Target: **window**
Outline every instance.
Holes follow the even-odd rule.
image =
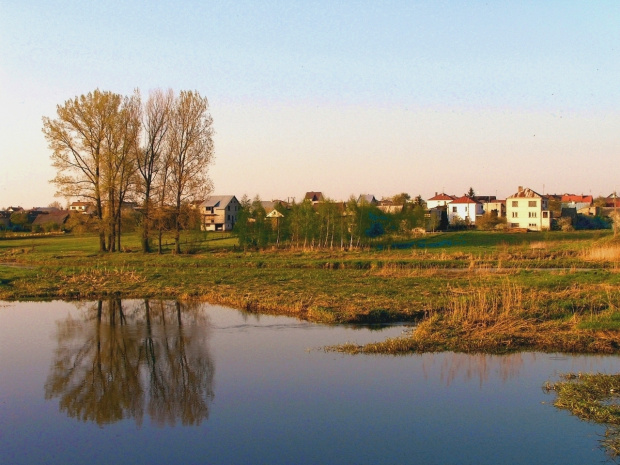
[[[512,201],[512,207],[518,207],[518,201]]]
[[[519,227],[519,223],[511,223],[511,227],[515,228]]]
[[[529,218],[536,218],[537,216],[537,212],[529,212]]]
[[[457,212],[457,207],[454,206],[452,209],[452,212],[455,213]]]
[[[543,211],[543,218],[548,218],[548,213],[550,212],[546,211]]]
[[[517,218],[518,216],[518,212],[512,212],[512,216],[513,218]]]
[[[533,208],[537,207],[537,201],[528,201],[528,207],[535,207]]]
[[[535,223],[529,223],[529,227],[536,228],[537,226],[537,224]]]

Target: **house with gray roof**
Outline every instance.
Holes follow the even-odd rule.
[[[201,226],[202,230],[207,231],[228,231],[232,230],[237,220],[240,209],[240,203],[234,195],[212,195],[197,206],[202,217]]]

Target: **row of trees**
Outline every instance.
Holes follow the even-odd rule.
[[[151,233],[157,230],[160,253],[162,232],[166,221],[172,216],[176,252],[180,253],[180,233],[186,213],[184,209],[189,202],[205,195],[212,186],[208,177],[208,168],[213,158],[212,121],[209,111],[207,98],[194,91],[182,91],[176,95],[172,90],[154,90],[144,102],[138,89],[130,97],[98,90],[75,98],[57,106],[57,118],[43,117],[43,131],[52,152],[51,158],[58,175],[51,181],[57,186],[59,195],[89,199],[95,204],[95,216],[98,222],[100,252],[121,250],[121,236],[122,204],[130,199],[136,199],[142,205],[142,248],[144,252],[151,252]]]
[[[374,240],[387,234],[406,236],[417,228],[439,228],[441,218],[428,218],[423,204],[409,204],[398,213],[385,213],[373,205],[363,202],[359,203],[353,198],[346,202],[325,201],[315,205],[308,201],[294,203],[287,208],[277,204],[275,208],[276,213],[267,214],[258,196],[252,201],[245,196],[241,201],[241,209],[235,227],[241,247],[264,247],[270,244],[285,244],[292,247],[315,248],[353,248],[367,245]]]

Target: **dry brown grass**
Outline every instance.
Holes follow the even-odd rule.
[[[582,251],[581,256],[584,260],[590,261],[605,262],[620,262],[620,245],[612,244],[614,245],[601,246],[588,248]]]

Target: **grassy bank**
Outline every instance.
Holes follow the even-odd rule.
[[[558,408],[570,411],[574,415],[585,421],[589,421],[606,425],[605,437],[600,441],[607,452],[614,459],[620,458],[620,406],[619,402],[620,392],[620,374],[593,374],[569,373],[561,376],[562,380],[555,383],[547,383],[542,387],[548,392],[556,392],[556,398],[553,404]]]
[[[434,350],[491,351],[530,350],[619,353],[620,301],[620,245],[609,233],[597,232],[508,234],[504,233],[465,232],[428,236],[392,244],[380,244],[383,250],[290,250],[242,251],[234,248],[235,239],[228,236],[186,237],[185,249],[192,253],[177,255],[170,253],[146,255],[138,252],[139,238],[127,235],[123,253],[98,254],[96,236],[31,237],[0,241],[0,300],[44,299],[94,299],[114,294],[126,298],[154,297],[204,300],[257,312],[291,315],[312,321],[332,323],[374,323],[400,321],[418,321],[417,331],[406,337],[362,347],[344,345],[332,350],[391,353]]]

